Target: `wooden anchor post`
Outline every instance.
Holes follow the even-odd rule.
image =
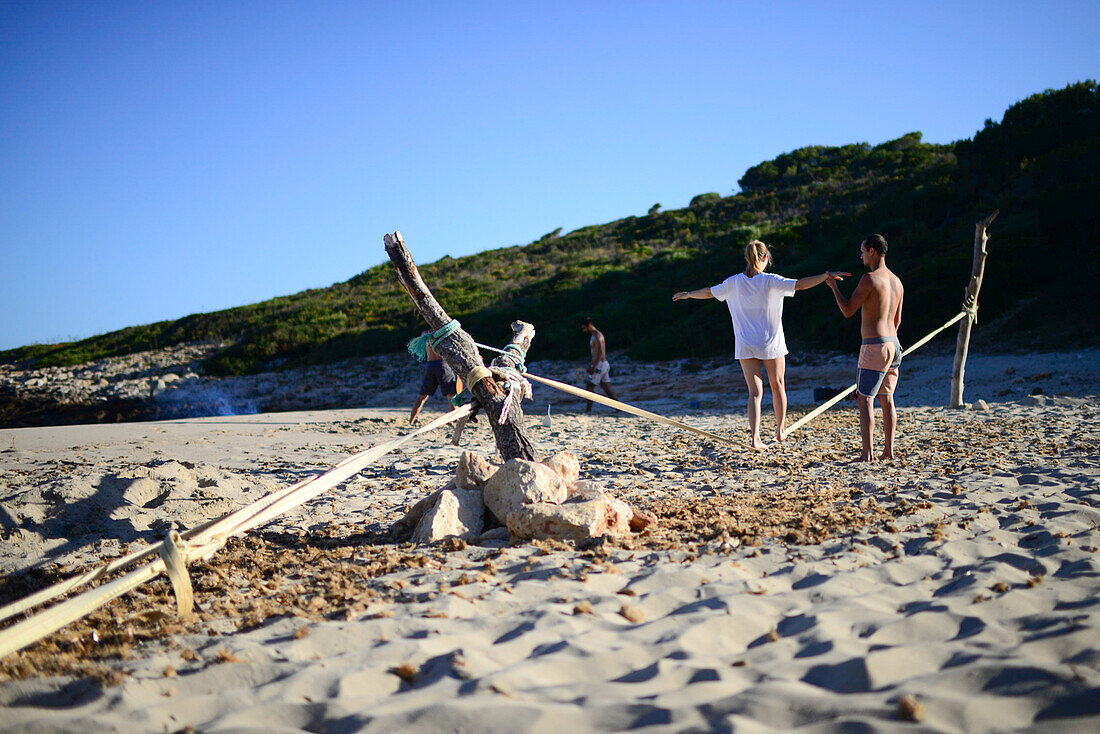
[[[950,400],[950,408],[960,408],[964,406],[963,399],[965,366],[972,327],[976,321],[978,305],[978,296],[982,283],[987,252],[988,228],[1000,212],[996,209],[989,217],[976,223],[975,230],[972,277],[965,291],[964,304],[967,313],[960,324],[953,367]]]
[[[484,374],[485,367],[475,342],[466,331],[461,328],[434,348],[463,381],[487,416],[495,437],[497,448],[503,460],[518,458],[537,460],[537,452],[523,425],[523,415],[518,398],[507,412],[504,421],[500,418],[510,394],[490,375],[476,380],[470,385],[467,379],[475,369]],[[422,279],[399,231],[384,236],[384,246],[397,274],[399,281],[430,328],[436,331],[453,320],[434,297]],[[517,346],[525,356],[535,334],[534,326],[521,321],[512,322],[513,335],[510,343]],[[493,361],[494,366],[510,366],[509,362],[499,359]]]

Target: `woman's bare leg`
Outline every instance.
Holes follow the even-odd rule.
[[[776,432],[776,441],[782,441],[786,438],[785,427],[785,418],[787,406],[787,397],[785,391],[785,357],[781,356],[775,359],[763,360],[763,364],[767,371],[773,400],[773,407],[777,423]]]
[[[752,448],[759,450],[766,448],[759,435],[762,391],[763,387],[760,360],[753,358],[739,359],[749,392],[748,405],[748,418]]]

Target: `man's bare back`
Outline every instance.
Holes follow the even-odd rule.
[[[901,318],[901,310],[904,292],[900,279],[883,264],[879,268],[862,276],[856,292],[866,288],[867,294],[862,304],[862,315],[861,334],[863,338],[869,338],[883,336],[897,336]]]
[[[593,329],[594,333],[591,335],[590,342],[591,361],[590,372],[594,372],[597,364],[606,359],[606,342],[604,336],[600,331]]]

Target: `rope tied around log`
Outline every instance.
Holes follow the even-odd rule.
[[[963,312],[967,315],[972,323],[977,323],[978,304],[975,293],[976,289],[973,278],[971,284],[967,287],[965,296],[961,307]]]
[[[518,370],[512,367],[493,366],[489,368],[493,375],[502,381],[503,386],[508,392],[501,414],[501,421],[506,420],[513,404],[519,405],[522,400],[529,400],[533,398],[533,392],[530,382],[523,377]]]
[[[510,365],[494,365],[488,368],[491,374],[502,381],[502,385],[508,392],[501,415],[501,421],[506,420],[514,402],[518,406],[522,400],[529,400],[533,398],[533,389],[529,381],[522,376],[528,371],[525,364],[525,353],[522,347],[514,343],[506,344],[502,350],[475,341],[475,346],[501,355]]]
[[[406,346],[408,351],[420,361],[425,361],[427,357],[427,346],[435,350],[439,344],[459,330],[462,326],[457,319],[453,319],[438,329],[428,334],[423,334],[410,340]]]
[[[467,373],[465,380],[465,384],[470,388],[481,380],[492,376],[492,373],[490,369],[482,365],[476,366]]]

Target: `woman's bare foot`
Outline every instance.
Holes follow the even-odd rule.
[[[782,428],[777,430],[775,437],[777,442],[781,442],[785,440],[787,436],[786,430]]]
[[[767,445],[762,442],[758,437],[751,439],[750,444],[751,448],[757,451],[763,451],[767,449]]]

